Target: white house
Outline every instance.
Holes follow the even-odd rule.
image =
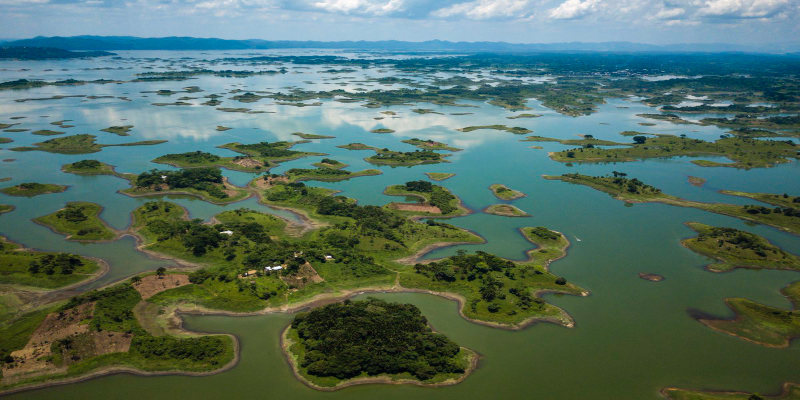
[[[334,260],[334,257],[331,255],[325,255],[325,260],[327,261]]]

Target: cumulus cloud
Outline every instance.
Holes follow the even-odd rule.
[[[595,11],[600,3],[600,0],[568,0],[557,7],[550,10],[549,13],[550,18],[555,19],[575,19],[583,17]]]
[[[464,17],[470,19],[480,20],[500,18],[523,18],[527,17],[530,11],[528,8],[531,0],[476,0],[463,3],[454,4],[454,5],[436,10],[430,14],[434,17],[441,18]]]
[[[770,18],[786,10],[789,6],[790,0],[706,0],[696,13],[701,16],[715,18],[749,19],[758,18]]]
[[[659,12],[654,15],[655,19],[668,20],[673,20],[684,15],[686,12],[686,10],[682,8],[679,7],[675,8],[661,8]]]
[[[400,10],[403,5],[403,0],[390,0],[386,1],[366,0],[323,0],[312,4],[315,8],[329,12],[349,14],[386,15]]]

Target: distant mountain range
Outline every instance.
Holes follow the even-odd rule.
[[[103,51],[93,51],[75,52],[56,48],[46,47],[31,47],[14,46],[10,47],[0,47],[0,59],[38,60],[43,59],[63,59],[74,58],[95,57],[115,55],[114,53]]]
[[[455,42],[435,40],[420,42],[396,41],[289,41],[281,40],[275,41],[255,39],[233,40],[210,38],[177,37],[145,38],[125,36],[99,36],[41,37],[0,42],[2,46],[48,47],[69,50],[226,50],[303,48],[405,51],[501,52],[670,52],[703,52],[707,53],[728,52],[767,53],[780,54],[800,52],[800,42],[785,44],[766,44],[757,46],[717,43],[698,43],[663,45],[655,45],[627,42],[612,42],[590,43],[579,42],[559,43],[539,43],[521,44],[502,42]]]

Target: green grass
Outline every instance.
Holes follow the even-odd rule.
[[[682,244],[691,250],[711,258],[718,259],[718,263],[708,265],[707,269],[716,272],[722,272],[737,268],[764,269],[800,270],[800,258],[784,251],[764,238],[751,233],[730,228],[718,228],[695,222],[690,222],[686,224],[698,233],[697,237],[683,240]]]
[[[4,238],[0,237],[0,283],[14,285],[26,286],[44,289],[55,289],[74,284],[93,277],[100,267],[96,261],[79,256],[74,256],[79,259],[81,264],[68,274],[61,273],[60,268],[56,268],[53,274],[47,274],[44,270],[34,273],[29,269],[33,261],[41,263],[43,258],[57,256],[65,253],[43,252],[32,250],[22,250],[21,246]]]
[[[68,202],[66,207],[54,213],[33,219],[38,223],[51,228],[56,232],[66,235],[68,240],[91,241],[97,241],[110,240],[115,239],[117,235],[99,216],[102,211],[103,207],[98,204],[89,202]]]
[[[26,313],[16,318],[8,319],[4,319],[0,326],[0,359],[3,359],[12,352],[24,348],[32,334],[45,318],[50,313],[60,307],[60,304],[50,306]]]
[[[750,198],[758,201],[777,206],[793,208],[800,208],[800,196],[791,196],[787,194],[757,193],[723,190],[719,192],[728,195]]]
[[[15,206],[11,205],[0,204],[0,214],[2,214],[10,212],[14,210],[15,210]]]
[[[358,177],[380,175],[382,171],[375,169],[370,169],[354,172],[348,171],[338,168],[333,168],[324,167],[320,168],[312,169],[294,168],[286,171],[285,174],[291,181],[305,181],[312,180],[317,181],[334,182],[346,180]]]
[[[444,158],[449,155],[437,153],[429,150],[419,150],[412,152],[403,152],[393,151],[386,148],[382,149],[360,143],[352,143],[350,144],[337,146],[337,147],[350,150],[371,150],[376,152],[376,155],[365,158],[367,162],[378,165],[403,166],[411,166],[425,164],[433,164],[448,161]]]
[[[229,157],[222,157],[209,153],[197,151],[175,154],[166,154],[151,161],[155,163],[171,165],[180,168],[191,168],[214,167],[246,172],[259,172],[268,171],[272,166],[267,159],[260,157],[243,156]]]
[[[501,184],[492,184],[489,188],[497,198],[504,200],[512,200],[520,198],[525,196],[525,194],[521,192],[511,189]]]
[[[69,187],[64,185],[50,184],[42,184],[33,182],[31,183],[24,183],[17,185],[0,189],[0,192],[10,196],[25,197],[32,197],[44,194],[59,193],[64,192]]]
[[[391,196],[400,196],[415,197],[422,200],[424,204],[429,204],[437,207],[443,212],[440,214],[431,214],[407,211],[403,211],[404,214],[413,215],[440,215],[450,217],[465,215],[469,213],[468,209],[461,205],[461,200],[447,189],[437,185],[433,185],[433,192],[424,192],[407,190],[405,185],[393,185],[388,187],[384,190],[384,194]],[[391,208],[393,203],[389,203],[386,207]]]
[[[721,319],[701,318],[700,322],[718,331],[758,344],[771,347],[787,347],[793,338],[800,337],[800,313],[796,312],[800,299],[800,282],[795,282],[786,287],[781,292],[794,304],[794,310],[786,310],[765,305],[743,298],[732,298],[726,299],[726,303],[735,312],[736,316],[733,320]]]
[[[488,207],[484,210],[485,213],[502,216],[513,217],[527,217],[531,215],[518,208],[512,205],[504,204],[496,204]]]
[[[395,131],[391,129],[385,128],[378,128],[370,130],[371,133],[385,134],[390,133],[394,133]]]

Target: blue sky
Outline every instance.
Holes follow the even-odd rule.
[[[0,37],[19,38],[36,36],[105,35],[127,35],[148,37],[175,36],[301,40],[379,40],[390,39],[416,41],[435,39],[458,41],[501,41],[524,43],[627,41],[658,44],[712,42],[751,44],[800,42],[800,0],[448,0],[436,1],[414,0],[43,0],[0,0]]]

